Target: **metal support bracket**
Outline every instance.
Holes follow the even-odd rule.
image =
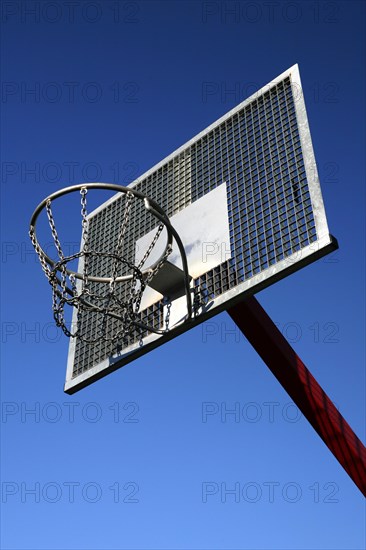
[[[156,275],[149,281],[149,286],[171,301],[186,295],[186,276],[184,271],[167,260],[166,260]],[[192,277],[189,277],[189,282],[191,281]]]

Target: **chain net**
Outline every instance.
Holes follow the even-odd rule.
[[[52,203],[50,199],[46,202],[46,211],[50,228],[59,260],[52,266],[47,262],[46,257],[36,238],[34,228],[30,232],[30,238],[37,254],[42,268],[52,288],[52,309],[56,324],[68,337],[77,338],[87,343],[95,343],[101,340],[108,342],[120,342],[137,328],[140,334],[146,330],[160,333],[167,332],[169,323],[165,323],[165,329],[159,330],[143,323],[139,311],[144,290],[163,265],[172,250],[171,246],[167,247],[165,252],[156,266],[143,274],[144,267],[164,228],[164,224],[160,223],[150,244],[138,265],[134,265],[123,256],[125,235],[130,218],[131,208],[135,196],[131,193],[127,193],[122,221],[117,240],[116,249],[112,252],[96,251],[89,247],[89,222],[87,216],[87,188],[81,188],[81,208],[82,246],[80,251],[65,257],[56,228],[52,210]],[[90,280],[90,267],[95,257],[110,259],[112,263],[110,279],[109,283],[96,283]],[[65,317],[65,305],[76,307],[76,327],[68,326]],[[74,260],[79,260],[79,270],[82,266],[82,280],[69,273],[67,266]],[[93,313],[98,316],[98,331],[90,336],[88,320]],[[123,268],[127,268],[133,277],[126,281],[117,281]],[[111,331],[108,322],[112,319],[119,319],[119,330]]]

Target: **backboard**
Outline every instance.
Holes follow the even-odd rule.
[[[175,269],[171,267],[161,281],[145,291],[140,308],[141,318],[157,328],[168,327],[170,332],[163,334],[134,332],[128,339],[116,345],[108,342],[87,343],[74,338],[70,339],[65,391],[71,394],[130,362],[165,342],[337,248],[337,242],[329,233],[312,145],[298,67],[295,65],[226,114],[137,179],[130,186],[155,200],[164,209],[181,238],[187,255],[191,287],[195,302],[195,316],[188,324],[185,297],[178,294],[168,304],[160,292]],[[123,217],[125,196],[117,194],[88,215],[91,247],[113,251]],[[125,253],[133,264],[142,257],[156,229],[156,220],[147,216],[140,202],[131,211],[129,227],[125,240]],[[96,259],[90,268],[94,275],[108,277],[109,261]],[[82,319],[92,336],[97,323],[94,313]],[[174,248],[168,262],[181,268],[179,255]],[[164,244],[163,233],[150,259],[158,257]],[[113,319],[110,325],[111,332],[118,331],[119,319]],[[76,312],[72,321],[77,322]]]

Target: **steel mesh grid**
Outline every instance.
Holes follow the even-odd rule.
[[[317,239],[314,220],[297,123],[291,81],[288,77],[240,110],[134,186],[159,203],[170,217],[224,182],[227,186],[227,192],[231,253],[231,258],[195,280],[194,285],[206,289],[210,297],[216,297],[306,246]],[[102,246],[104,250],[114,251],[124,209],[122,196],[97,213],[90,221],[91,247]],[[92,346],[77,340],[75,350],[73,378],[114,354],[116,347],[104,342]],[[135,241],[156,227],[156,219],[147,216],[142,203],[135,201],[126,241],[126,255],[133,261],[135,253]],[[164,323],[161,304],[157,303],[143,312],[143,318],[159,328]],[[110,276],[110,262],[105,261],[94,265],[95,273]],[[136,330],[126,342],[121,342],[120,349],[138,340],[139,336]],[[119,321],[112,319],[110,323],[111,334],[119,329]],[[96,329],[96,320],[89,318],[90,336]]]

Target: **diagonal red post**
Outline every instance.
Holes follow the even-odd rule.
[[[292,348],[285,338],[265,311],[253,296],[228,309],[228,313],[289,395],[360,490],[366,497],[366,450],[364,446],[321,387]]]

